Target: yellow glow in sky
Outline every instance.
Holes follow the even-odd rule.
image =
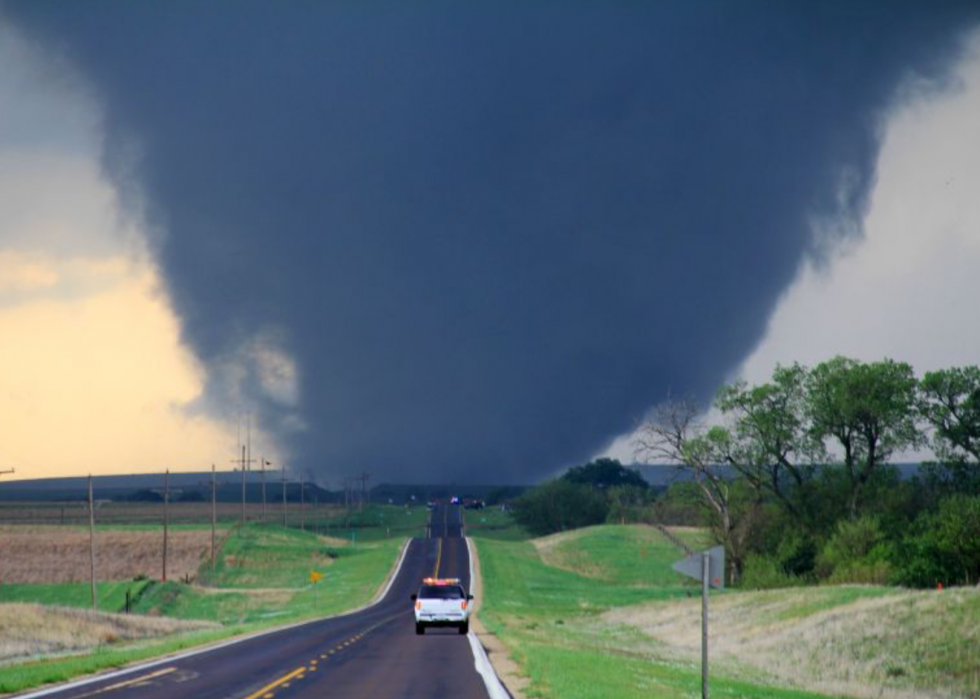
[[[236,428],[202,415],[189,415],[186,409],[202,392],[203,374],[190,352],[180,344],[178,321],[160,291],[157,277],[150,266],[121,257],[62,259],[0,251],[0,466],[17,468],[17,478],[137,472],[170,468],[176,470],[205,470],[213,462],[226,467],[237,441]]]

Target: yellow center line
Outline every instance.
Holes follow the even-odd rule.
[[[81,699],[84,697],[89,697],[126,687],[157,678],[175,671],[177,667],[167,667],[133,679],[117,683],[86,693],[74,696],[73,699]]]
[[[257,699],[262,696],[281,685],[288,685],[289,680],[300,675],[306,671],[305,666],[296,669],[244,698],[245,699]]]
[[[438,538],[437,555],[433,576],[435,578],[439,578],[439,572],[441,565],[441,560],[443,545],[443,538]]]

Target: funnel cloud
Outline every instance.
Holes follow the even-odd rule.
[[[816,232],[855,235],[875,176],[881,122],[910,84],[940,87],[978,13],[976,3],[939,2],[377,3],[364,2],[64,3],[31,0],[0,5],[4,16],[91,89],[103,113],[105,171],[145,223],[188,343],[211,371],[206,409],[232,412],[246,404],[278,438],[296,466],[330,480],[365,469],[378,481],[529,482],[595,454],[670,390],[707,396],[754,347],[780,294],[821,242]]]

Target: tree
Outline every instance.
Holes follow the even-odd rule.
[[[638,470],[625,467],[617,459],[599,458],[584,465],[571,468],[561,477],[566,481],[590,486],[601,489],[607,489],[619,486],[631,486],[645,489],[649,486]]]
[[[531,533],[538,536],[602,523],[606,521],[609,509],[608,502],[603,494],[588,486],[572,483],[562,479],[557,479],[543,484],[524,493],[514,503],[513,515],[517,522]]]
[[[980,369],[976,365],[926,373],[919,386],[919,412],[933,430],[933,449],[940,463],[930,465],[929,471],[955,489],[975,492],[980,491]]]
[[[812,438],[822,442],[831,438],[843,452],[843,464],[849,483],[848,510],[852,519],[857,518],[862,490],[882,464],[886,463],[894,452],[920,445],[922,438],[916,419],[917,382],[910,364],[885,360],[868,364],[844,357],[837,357],[815,367],[809,374],[806,384],[806,404]]]
[[[806,392],[807,370],[797,363],[787,367],[777,366],[769,383],[750,387],[744,380],[724,386],[719,390],[715,406],[733,422],[731,430],[735,437],[730,443],[730,450],[725,455],[726,461],[757,488],[771,492],[794,519],[805,526],[809,526],[808,488],[819,464],[825,457],[822,443],[810,432],[806,412]]]
[[[925,587],[931,587],[938,583],[951,584],[963,583],[973,584],[980,580],[980,497],[958,494],[942,500],[936,513],[923,513],[916,521],[914,530],[905,540],[899,550],[896,562],[898,569],[898,581],[902,584]]]
[[[728,552],[733,581],[737,582],[742,573],[746,542],[751,531],[752,523],[761,505],[761,498],[757,490],[749,508],[736,507],[732,495],[732,485],[719,467],[731,450],[732,436],[724,427],[708,427],[699,417],[700,411],[696,402],[691,398],[679,400],[668,400],[656,407],[641,427],[635,442],[636,454],[648,461],[664,460],[691,474],[705,501],[717,519],[717,536]]]

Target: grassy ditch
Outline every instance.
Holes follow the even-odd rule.
[[[118,624],[125,628],[127,620],[160,618],[208,622],[202,625],[161,627],[139,637],[116,634],[91,634],[89,640],[65,651],[76,654],[0,664],[0,693],[17,691],[140,660],[288,622],[339,613],[369,603],[386,579],[404,542],[404,537],[381,538],[352,546],[347,542],[296,530],[255,523],[233,532],[225,541],[212,578],[208,560],[202,564],[198,579],[207,585],[170,581],[120,581],[99,583],[100,610],[122,610],[127,588],[133,592],[135,616],[119,616]],[[0,585],[0,602],[31,602],[53,605],[85,607],[90,604],[90,587],[85,583]],[[315,587],[308,580],[313,569],[324,575]]]
[[[516,542],[477,538],[485,597],[480,614],[487,628],[501,639],[529,681],[526,696],[556,699],[651,698],[671,699],[700,696],[700,672],[698,664],[676,653],[636,627],[607,618],[611,611],[655,602],[665,606],[680,603],[699,594],[697,586],[670,571],[670,564],[684,555],[654,529],[635,526],[599,526],[534,542]],[[726,667],[724,672],[713,672],[712,693],[714,697],[776,699],[802,699],[822,696],[815,693],[780,687],[757,674],[741,673]]]

